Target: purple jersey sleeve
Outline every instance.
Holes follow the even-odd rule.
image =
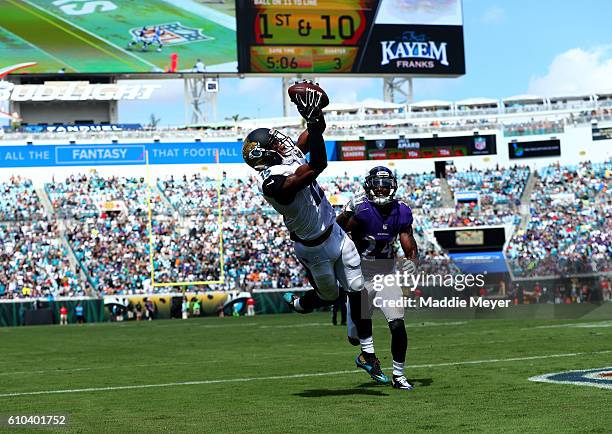
[[[399,202],[399,211],[400,215],[399,222],[399,232],[403,232],[407,231],[413,222],[413,217],[412,212],[409,206],[402,202]]]

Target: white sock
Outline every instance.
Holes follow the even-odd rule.
[[[301,307],[300,303],[300,299],[298,298],[296,299],[295,299],[293,304],[295,309],[298,311],[302,312],[305,310]]]
[[[373,338],[371,335],[370,337],[363,339],[359,339],[360,341],[362,352],[373,354],[375,353],[374,348]]]
[[[393,362],[393,376],[403,376],[404,374],[404,363],[396,362],[394,359]]]

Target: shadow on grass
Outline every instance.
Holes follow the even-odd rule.
[[[315,398],[329,396],[339,396],[358,395],[381,396],[388,396],[388,394],[383,392],[380,390],[375,390],[354,388],[352,389],[320,389],[306,390],[302,392],[294,393],[295,396],[298,396],[310,398]]]
[[[433,379],[429,378],[408,378],[409,382],[416,387],[425,387],[429,386],[433,383]],[[364,388],[368,388],[387,387],[387,386],[378,384],[373,382],[368,382],[362,384],[356,387]],[[390,384],[388,385],[390,388]]]
[[[426,387],[430,386],[433,382],[433,379],[429,378],[423,378],[419,379],[415,378],[408,378],[408,381],[416,387]]]
[[[366,382],[368,383],[363,383],[351,389],[320,389],[306,390],[292,395],[311,398],[314,397],[337,396],[359,395],[380,396],[389,396],[389,394],[382,391],[392,387],[390,384],[386,385],[378,384],[374,382]],[[408,381],[417,388],[430,386],[433,382],[433,379],[429,378],[413,378]]]

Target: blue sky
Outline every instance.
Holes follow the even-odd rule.
[[[609,28],[612,15],[612,1],[602,0],[521,0],[509,1],[463,0],[466,76],[454,79],[414,79],[414,100],[437,99],[456,100],[472,97],[487,97],[498,98],[527,93],[553,95],[612,90],[612,33]],[[282,117],[281,80],[276,78],[221,79],[218,103],[217,121],[235,114],[250,117]],[[147,123],[151,113],[155,113],[164,125],[180,125],[186,123],[182,80],[164,80],[162,89],[157,91],[152,99],[146,102],[121,102],[119,110],[120,121]],[[370,98],[382,99],[382,80],[374,78],[332,78],[319,80],[334,102],[352,102]]]

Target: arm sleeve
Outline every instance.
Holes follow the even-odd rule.
[[[321,131],[313,124],[308,124],[308,144],[310,152],[310,166],[316,170],[323,170],[327,165],[327,156],[325,144]]]

